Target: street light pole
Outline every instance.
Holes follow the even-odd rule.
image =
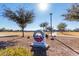
[[[51,29],[50,33],[51,33],[50,39],[53,40],[54,40],[53,36],[52,35],[52,13],[50,13],[50,23]]]
[[[50,13],[50,20],[51,32],[50,31],[51,34],[51,38],[52,36],[52,13]]]

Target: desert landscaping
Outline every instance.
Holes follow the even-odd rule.
[[[49,44],[50,48],[47,50],[47,54],[48,56],[58,56],[59,55],[59,56],[73,56],[73,55],[76,55],[77,57],[78,53],[79,53],[79,45],[78,44],[79,44],[79,41],[78,40],[79,40],[79,38],[76,38],[76,37],[67,37],[67,36],[72,36],[73,35],[73,36],[77,36],[78,37],[79,34],[79,32],[64,32],[64,34],[69,34],[69,35],[65,35],[63,36],[64,35],[58,32],[57,34],[59,35],[55,37],[55,40],[52,40],[48,38],[48,39],[46,39],[46,41]],[[0,35],[17,35],[17,37],[0,37],[0,42],[2,42],[2,41],[5,42],[5,43],[7,45],[6,47],[25,47],[25,48],[28,48],[29,50],[31,50],[30,44],[33,43],[34,40],[32,36],[33,36],[33,32],[25,32],[25,37],[24,37],[23,38],[21,37],[21,32],[0,32]],[[69,48],[67,46],[71,47],[72,49],[75,50],[76,52],[73,51]],[[68,46],[63,45],[61,42],[62,42]],[[29,40],[27,37],[30,36]],[[60,40],[61,42],[58,41],[57,40]],[[76,52],[78,52],[77,54]],[[56,40],[56,39],[58,39]],[[61,34],[61,35],[60,34]]]
[[[68,3],[61,4],[57,3],[59,4],[48,4],[44,3],[43,5],[43,3],[33,4],[30,3],[26,4],[28,3],[22,4],[15,3],[13,4],[0,4],[1,11],[0,30],[0,56],[78,56],[79,54],[79,24],[78,25],[79,17],[79,4],[66,4]],[[54,8],[52,7],[53,5],[54,7]],[[65,6],[67,7],[64,7]]]

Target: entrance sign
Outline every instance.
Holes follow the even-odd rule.
[[[34,41],[32,45],[36,47],[42,46],[40,47],[46,47],[47,45],[45,41],[45,33],[43,31],[39,30],[38,30],[36,31],[35,31],[33,35]]]

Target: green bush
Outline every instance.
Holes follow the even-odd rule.
[[[33,54],[30,52],[31,51],[25,48],[7,48],[5,49],[1,49],[0,52],[0,56],[31,56]]]

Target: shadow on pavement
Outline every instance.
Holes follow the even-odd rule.
[[[0,44],[0,49],[3,49],[10,46],[14,46],[16,42],[6,41],[7,42],[1,41]]]

